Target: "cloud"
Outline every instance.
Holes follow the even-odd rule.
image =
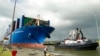
[[[12,9],[13,5],[12,7],[11,5],[8,1],[0,0],[0,15],[7,17],[11,17],[12,13]]]
[[[59,23],[58,25],[60,26],[55,28],[57,29],[56,30],[54,34],[53,32],[54,35],[53,36],[59,40],[59,38],[66,38],[67,35],[68,37],[68,31],[70,31],[70,29],[76,29],[74,28],[79,27],[83,29],[84,35],[85,35],[89,38],[98,39],[97,33],[95,17],[96,17],[97,17],[97,21],[99,22],[100,21],[99,16],[100,18],[99,14],[100,16],[100,11],[99,13],[100,7],[99,8],[100,3],[99,0],[94,0],[96,1],[92,0],[87,0],[89,1],[85,0],[73,0],[75,1],[70,0],[66,0],[66,2],[62,2],[60,1],[58,2],[48,1],[46,7],[45,6],[46,10],[47,10],[52,12],[56,14],[59,14],[59,20],[60,18],[61,22],[64,22],[61,27]],[[69,23],[65,21],[71,21],[71,25],[68,26],[67,24]],[[100,28],[100,23],[97,24],[99,25]],[[95,15],[96,13],[96,16]]]

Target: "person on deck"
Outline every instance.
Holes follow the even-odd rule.
[[[77,28],[76,29],[76,40],[79,39],[83,39],[83,37],[84,37],[82,32],[81,29]],[[81,36],[80,37],[80,35],[81,35]]]

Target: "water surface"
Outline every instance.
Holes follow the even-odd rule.
[[[48,46],[48,51],[56,53],[63,54],[65,56],[100,56],[100,47],[99,47],[95,50],[87,50],[81,51],[83,50],[77,50],[65,49],[56,48],[53,46]]]

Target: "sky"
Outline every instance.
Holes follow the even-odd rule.
[[[51,37],[50,39],[45,39],[48,40],[62,40],[66,38],[67,38],[68,35],[70,30],[72,29],[76,29],[77,27],[81,28],[84,34],[84,36],[90,39],[100,39],[99,35],[100,29],[100,0],[17,0],[16,9],[14,20],[17,20],[15,19],[22,17],[20,16],[25,15],[27,17],[34,17],[32,18],[36,17],[39,13],[41,18],[41,19],[46,20],[50,20],[50,25],[56,29],[52,32]],[[14,0],[0,0],[0,23],[1,21],[0,26],[0,38],[1,40],[8,26],[12,21],[13,10],[14,6]]]

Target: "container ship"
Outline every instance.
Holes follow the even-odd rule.
[[[50,21],[49,20],[47,21],[42,20],[35,18],[25,17],[24,15],[20,18],[19,18],[15,21],[13,21],[12,27],[13,25],[12,30],[11,32],[11,25],[9,25],[9,26],[6,33],[6,38],[9,38],[9,43],[13,46],[17,46],[31,48],[44,48],[45,46],[43,44],[46,38],[50,38],[50,34],[54,31],[55,28],[51,26],[50,25]]]

